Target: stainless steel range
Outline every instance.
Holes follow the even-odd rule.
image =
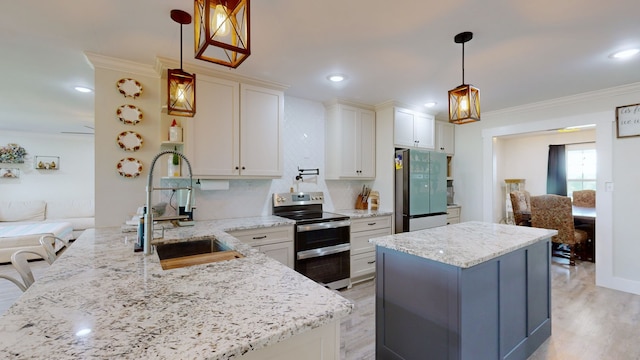
[[[350,282],[350,217],[323,211],[324,196],[322,192],[299,192],[295,193],[273,193],[273,214],[279,216],[291,219],[296,221],[294,246],[295,250],[295,270],[315,281],[332,289],[338,289],[348,286]]]

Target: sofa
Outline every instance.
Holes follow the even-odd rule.
[[[38,200],[10,201],[0,201],[0,263],[9,262],[11,256],[15,251],[23,249],[41,251],[39,240],[42,235],[49,234],[60,237],[66,240],[75,240],[84,230],[95,227],[94,204],[92,200],[69,200],[47,201]]]

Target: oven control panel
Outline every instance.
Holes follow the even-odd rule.
[[[292,193],[273,193],[273,207],[297,205],[319,204],[323,204],[324,200],[324,196],[323,192],[296,192]]]

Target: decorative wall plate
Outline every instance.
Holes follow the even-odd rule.
[[[118,81],[116,85],[119,92],[125,97],[130,97],[135,98],[141,95],[142,91],[142,86],[137,80],[129,78],[123,78]]]
[[[125,104],[127,105],[122,105],[117,109],[116,113],[119,120],[125,124],[131,125],[135,125],[142,120],[143,115],[140,109],[133,105]]]
[[[142,145],[143,141],[142,137],[138,133],[131,131],[124,131],[119,134],[117,138],[117,143],[122,150],[129,151],[135,151],[139,150]]]
[[[138,176],[142,173],[142,163],[138,160],[134,158],[128,157],[130,158],[124,158],[119,161],[117,165],[117,170],[120,175],[126,178],[134,178]]]

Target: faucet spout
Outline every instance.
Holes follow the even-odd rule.
[[[182,158],[186,163],[188,167],[190,184],[187,190],[187,203],[185,207],[185,211],[191,211],[193,198],[192,193],[193,189],[192,170],[189,160],[180,152],[173,150],[165,150],[157,154],[152,160],[147,180],[146,191],[146,207],[144,227],[143,251],[146,256],[153,253],[151,243],[153,239],[153,214],[151,210],[151,195],[154,189],[152,184],[153,180],[153,172],[157,160],[164,155],[169,154],[175,154]]]

